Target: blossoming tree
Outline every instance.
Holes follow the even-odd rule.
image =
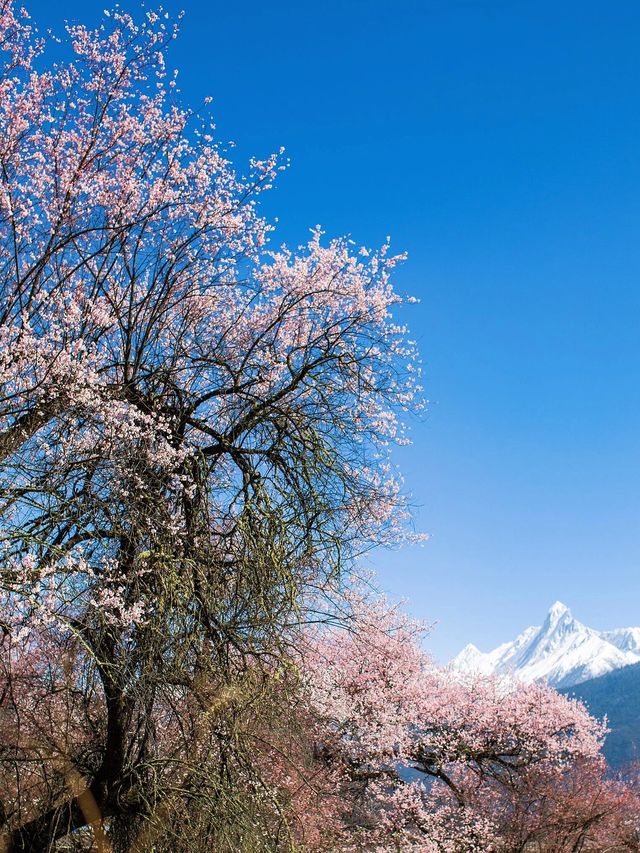
[[[388,444],[403,439],[397,416],[412,406],[417,389],[413,349],[389,313],[398,300],[388,280],[397,259],[383,250],[353,252],[347,240],[324,241],[318,228],[298,251],[269,248],[270,227],[258,214],[257,201],[281,168],[279,155],[251,163],[246,176],[237,175],[215,141],[208,120],[179,106],[163,57],[175,33],[163,14],[147,13],[141,23],[115,11],[96,29],[68,26],[65,59],[47,63],[48,45],[9,0],[0,0],[0,460],[3,742],[0,819],[3,842],[15,851],[50,849],[60,838],[80,845],[89,827],[98,843],[114,849],[181,849],[208,835],[219,849],[251,849],[246,833],[268,811],[247,736],[269,682],[286,661],[288,626],[304,621],[306,593],[339,585],[343,563],[368,543],[394,539],[403,523],[398,488],[387,462]],[[187,807],[198,819],[183,821]]]
[[[640,790],[609,779],[600,750],[607,727],[589,715],[583,705],[543,685],[526,685],[485,677],[465,677],[435,665],[420,647],[421,629],[381,600],[373,603],[355,599],[351,625],[322,631],[310,640],[303,664],[311,703],[317,714],[315,731],[319,761],[325,765],[341,793],[336,849],[347,851],[438,853],[566,853],[640,850]]]

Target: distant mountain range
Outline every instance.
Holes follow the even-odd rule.
[[[569,608],[557,601],[550,609],[542,626],[528,628],[514,640],[486,653],[470,643],[451,662],[452,668],[465,672],[513,676],[527,683],[544,680],[556,688],[568,688],[640,662],[640,627],[601,631],[587,627],[574,618]]]

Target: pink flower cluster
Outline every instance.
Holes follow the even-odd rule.
[[[301,664],[310,701],[319,721],[314,734],[334,772],[341,771],[343,850],[390,852],[400,850],[416,853],[461,853],[517,850],[525,839],[544,841],[543,851],[569,850],[582,831],[588,839],[620,837],[614,815],[626,822],[627,841],[638,828],[637,794],[606,780],[600,752],[607,726],[590,716],[584,706],[544,685],[528,685],[485,677],[462,679],[446,668],[437,667],[421,647],[422,629],[382,600],[371,602],[354,595],[350,621],[346,627],[327,627],[308,636]],[[577,801],[583,821],[572,823]],[[592,787],[593,800],[584,800],[584,791]]]

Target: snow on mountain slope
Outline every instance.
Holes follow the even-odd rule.
[[[600,632],[600,635],[618,648],[624,651],[637,651],[640,655],[640,628],[622,628],[609,631]]]
[[[542,627],[529,627],[512,642],[503,644],[489,653],[484,653],[471,644],[465,647],[451,662],[452,668],[464,672],[514,676],[527,683],[544,680],[555,687],[568,687],[628,665],[640,662],[640,628],[628,628],[599,632],[584,625],[574,618],[569,609],[559,601],[550,608]]]

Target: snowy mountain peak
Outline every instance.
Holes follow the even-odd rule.
[[[556,622],[566,616],[571,616],[571,613],[568,607],[560,601],[556,601],[551,607],[548,612],[547,619],[550,622]]]
[[[584,625],[574,618],[569,608],[557,600],[549,610],[542,626],[528,628],[513,641],[502,645],[490,652],[484,653],[471,643],[451,661],[452,668],[464,672],[514,676],[525,682],[546,681],[554,687],[567,687],[627,665],[640,662],[640,628],[626,628],[599,632]]]
[[[628,650],[640,652],[640,628],[623,628],[600,632],[602,636],[618,648],[624,651]]]
[[[471,657],[475,657],[477,655],[482,654],[478,648],[473,644],[469,642],[459,654],[459,656]]]
[[[575,629],[577,623],[568,607],[560,602],[556,602],[548,612],[541,630],[546,634],[550,635],[556,632],[563,635]]]

